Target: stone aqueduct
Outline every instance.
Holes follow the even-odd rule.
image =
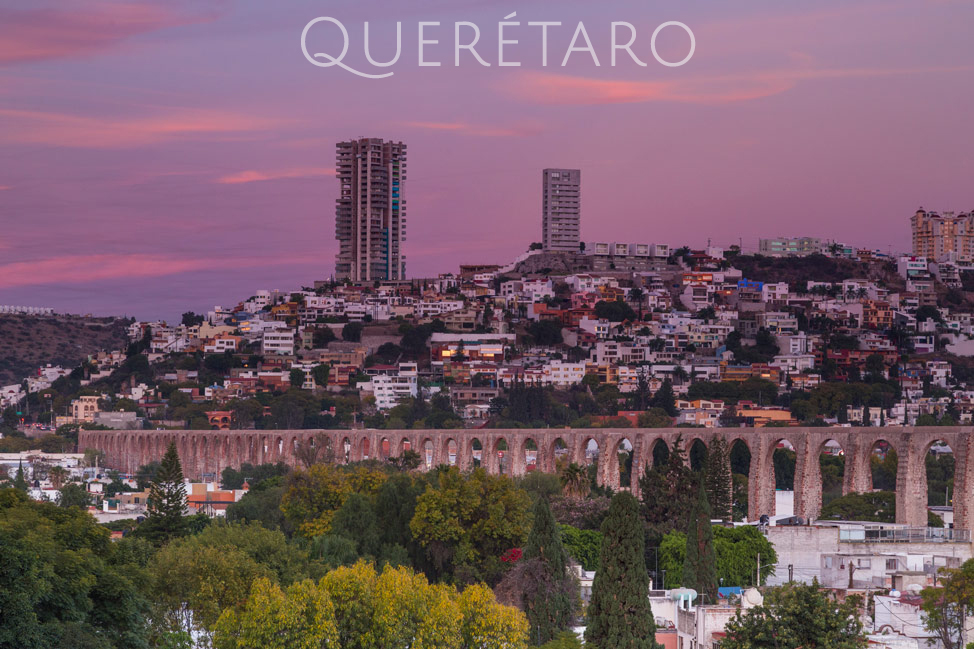
[[[898,454],[896,521],[912,526],[925,527],[927,497],[925,455],[934,442],[944,442],[953,450],[955,462],[954,495],[954,528],[974,528],[974,437],[972,428],[958,427],[852,428],[599,429],[372,430],[294,430],[80,431],[79,449],[93,448],[105,452],[105,465],[129,474],[145,463],[160,459],[170,442],[175,442],[186,475],[195,478],[247,463],[283,462],[297,466],[303,445],[331,448],[325,456],[338,463],[395,456],[410,448],[419,451],[425,465],[454,464],[464,469],[474,465],[476,440],[479,444],[482,465],[490,473],[524,474],[527,470],[526,451],[533,447],[537,469],[548,473],[555,470],[556,448],[572,461],[587,464],[586,450],[593,440],[598,446],[598,483],[618,488],[620,479],[617,453],[627,440],[632,447],[632,476],[641,476],[646,466],[652,466],[654,446],[664,442],[669,449],[680,434],[687,452],[698,439],[707,447],[716,435],[722,435],[730,446],[740,439],[750,451],[749,488],[749,519],[774,512],[775,477],[772,456],[779,443],[788,441],[797,454],[794,482],[796,515],[809,519],[817,518],[823,501],[819,456],[830,440],[840,444],[845,458],[843,493],[868,491],[873,487],[869,460],[875,443],[885,440]],[[499,460],[499,452],[506,443],[505,462]]]

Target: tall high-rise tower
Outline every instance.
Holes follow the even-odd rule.
[[[565,251],[578,252],[580,245],[580,169],[543,169],[543,180],[542,246],[545,251]]]
[[[336,238],[339,243],[339,251],[336,257],[336,278],[355,281],[400,280],[405,278],[405,257],[402,253],[402,243],[405,239],[406,225],[406,205],[404,189],[406,178],[406,144],[372,138],[337,143],[336,170],[341,194],[336,201]]]

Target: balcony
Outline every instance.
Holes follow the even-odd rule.
[[[969,543],[971,539],[971,530],[961,529],[918,527],[885,528],[878,526],[866,526],[862,528],[844,529],[839,529],[839,541],[850,543],[893,543],[916,542],[948,542]]]

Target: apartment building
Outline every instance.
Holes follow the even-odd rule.
[[[71,415],[76,423],[84,422],[89,423],[93,423],[95,414],[101,411],[98,402],[100,397],[88,395],[90,396],[81,396],[71,402]]]
[[[777,238],[765,238],[759,239],[759,253],[763,255],[780,257],[785,256],[807,256],[813,254],[820,253],[822,249],[822,243],[820,239],[809,237],[781,237]]]
[[[962,261],[971,261],[974,257],[974,212],[956,214],[950,211],[940,214],[936,212],[927,212],[921,208],[911,218],[913,252],[915,256],[936,260],[953,254],[955,259]]]
[[[336,257],[336,278],[355,281],[400,280],[405,278],[405,256],[402,251],[406,230],[406,203],[405,194],[407,147],[403,142],[384,141],[375,137],[337,143],[336,162],[339,197],[336,201],[336,238],[339,244],[339,251]]]
[[[262,345],[262,354],[277,354],[289,356],[294,354],[296,333],[293,329],[276,329],[274,330],[265,330],[263,334]]]
[[[542,243],[544,251],[565,252],[578,252],[580,247],[580,182],[581,171],[577,169],[550,169],[543,169],[542,202]]]
[[[418,393],[418,383],[416,374],[399,374],[395,375],[384,375],[372,376],[371,385],[376,402],[376,407],[380,410],[390,409],[402,402],[406,398],[415,398]]]

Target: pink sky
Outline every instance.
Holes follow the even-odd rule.
[[[486,0],[342,1],[176,0],[168,3],[41,0],[29,3],[0,0],[0,303],[53,306],[59,310],[160,317],[234,303],[258,288],[291,288],[330,276],[333,270],[334,142],[359,136],[403,139],[409,146],[407,272],[414,277],[455,270],[459,262],[507,262],[540,237],[540,172],[546,166],[581,167],[583,172],[582,239],[726,245],[740,241],[753,250],[759,236],[810,235],[876,248],[902,250],[909,246],[908,218],[915,209],[972,210],[974,55],[969,45],[974,3],[963,0],[739,2],[491,2]],[[361,22],[368,19],[376,35],[392,34],[396,19],[404,22],[404,52],[392,78],[375,81],[309,65],[300,52],[299,34],[307,21],[321,14],[343,19],[352,36],[348,63],[361,62]],[[635,23],[643,52],[655,25],[672,19],[687,23],[696,33],[696,54],[684,68],[607,66],[608,28],[613,19]],[[560,20],[568,26],[551,33],[548,68],[539,66],[540,38],[523,27],[511,57],[525,61],[521,68],[452,67],[452,23],[466,19],[481,26],[484,58],[496,63],[496,23],[515,10],[518,20]],[[441,20],[440,68],[416,67],[416,22]],[[576,54],[566,69],[558,65],[578,20],[584,20],[604,66]],[[669,29],[660,40],[662,53],[682,59],[686,41]]]

